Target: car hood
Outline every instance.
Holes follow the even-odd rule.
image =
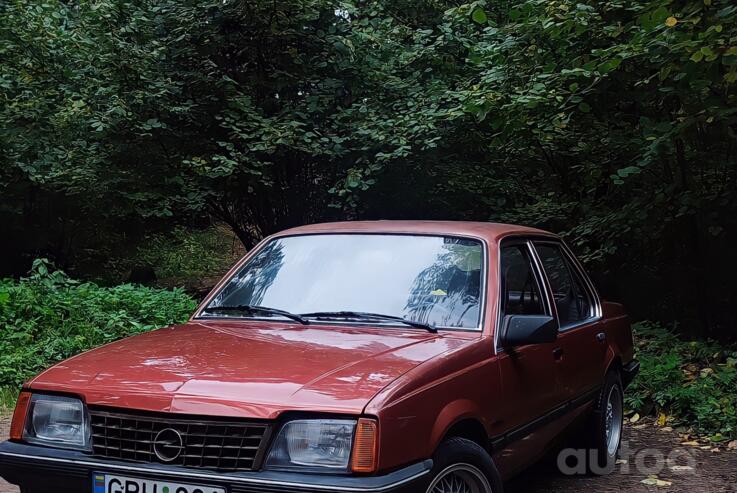
[[[128,338],[82,354],[61,363],[44,372],[30,383],[31,389],[69,392],[82,396],[88,404],[150,411],[273,419],[282,412],[304,410],[360,414],[374,395],[398,377],[423,362],[468,342],[468,336],[439,335],[392,327],[377,328],[332,326],[308,326],[252,321],[218,321],[192,322]]]

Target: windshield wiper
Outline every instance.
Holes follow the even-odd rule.
[[[254,314],[261,313],[282,316],[298,322],[303,325],[308,325],[309,321],[300,315],[294,314],[287,311],[262,306],[252,305],[222,305],[218,306],[209,306],[202,310],[205,312],[240,312],[248,314]]]
[[[410,326],[424,329],[432,333],[438,333],[437,329],[432,324],[407,319],[397,316],[366,312],[346,311],[335,311],[331,312],[328,311],[324,312],[304,313],[299,315],[302,317],[321,318],[331,319],[330,318],[374,320],[393,321],[403,323]]]

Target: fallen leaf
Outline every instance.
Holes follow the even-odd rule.
[[[672,432],[673,430],[673,428],[669,426],[666,426],[662,428],[661,431],[666,432]]]
[[[665,426],[666,422],[667,422],[667,418],[666,414],[662,413],[661,412],[657,420],[657,425],[661,427]]]
[[[640,415],[637,413],[630,418],[630,422],[632,423],[636,423],[640,419]]]
[[[624,459],[617,459],[616,463],[617,465],[626,464],[628,463],[628,461]]]
[[[660,487],[667,487],[672,485],[672,482],[659,479],[655,476],[651,476],[641,481],[642,484]]]
[[[737,440],[735,440],[728,443],[727,448],[731,450],[736,450],[737,448]]]
[[[665,22],[666,26],[670,27],[674,27],[678,22],[678,21],[675,17],[671,16],[672,17],[668,17]]]
[[[689,441],[681,443],[681,445],[687,446],[698,447],[700,446],[700,443],[697,441]]]
[[[693,467],[685,465],[675,465],[670,467],[671,470],[675,472],[679,472],[692,471]]]

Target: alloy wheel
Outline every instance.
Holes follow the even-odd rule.
[[[622,401],[622,395],[619,385],[613,385],[608,395],[605,413],[605,427],[607,451],[609,456],[614,456],[618,450],[621,438],[623,418]]]
[[[441,472],[434,480],[428,488],[427,493],[492,493],[492,489],[489,482],[483,473],[479,469],[472,465],[468,464],[454,464]]]

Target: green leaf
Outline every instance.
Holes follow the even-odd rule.
[[[616,69],[621,65],[622,59],[618,58],[614,58],[603,63],[598,66],[598,70],[603,74],[608,73]]]
[[[659,7],[659,8],[652,12],[651,17],[653,24],[658,25],[663,24],[671,15],[669,10],[664,6]]]
[[[485,24],[488,20],[486,12],[482,8],[478,8],[473,11],[472,16],[472,20],[477,23],[480,24]]]
[[[587,71],[593,71],[596,67],[597,66],[595,61],[591,61],[584,64],[582,68]]]
[[[730,6],[722,9],[717,12],[717,16],[722,18],[731,16],[732,15],[736,12],[737,12],[737,6]]]
[[[617,175],[623,178],[633,174],[637,174],[641,172],[640,168],[636,166],[630,166],[617,170]]]
[[[350,188],[354,188],[358,187],[359,183],[360,183],[359,178],[355,175],[352,174],[347,177],[346,181],[346,185]]]
[[[591,109],[590,105],[585,102],[581,102],[578,106],[579,110],[583,112],[584,113],[588,113],[592,110]]]

